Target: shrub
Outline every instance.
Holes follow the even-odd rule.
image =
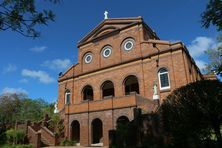
[[[16,145],[15,148],[34,148],[34,146],[30,144],[26,145]]]
[[[15,138],[15,133],[13,129],[8,130],[6,132],[6,136],[9,144],[10,143],[14,143],[15,141],[14,142]]]
[[[60,145],[63,146],[75,146],[76,145],[76,141],[73,141],[65,139],[66,140],[61,141]]]
[[[13,145],[5,144],[6,145],[1,145],[0,147],[3,148],[34,148],[34,146],[30,144],[26,145],[19,145],[21,144],[17,145]]]
[[[9,143],[17,144],[18,143],[22,143],[25,137],[25,131],[20,129],[11,129],[6,131],[6,136],[8,140]]]

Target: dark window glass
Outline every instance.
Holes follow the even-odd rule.
[[[128,76],[125,81],[125,94],[128,95],[132,92],[137,92],[135,93],[139,94],[139,84],[137,78],[134,76]]]
[[[107,56],[110,54],[110,50],[106,50],[105,53],[106,57]]]
[[[70,104],[70,93],[67,93],[66,96],[66,104]]]
[[[88,55],[86,60],[89,61],[91,60],[91,57],[89,56]]]
[[[91,86],[88,85],[84,87],[83,92],[83,100],[93,100],[93,90]]]
[[[114,96],[114,86],[112,82],[111,81],[107,81],[103,83],[102,92],[103,97],[110,96]]]
[[[166,73],[162,74],[160,74],[161,87],[168,87],[169,85],[168,74]]]
[[[170,86],[169,81],[169,77],[168,70],[165,68],[161,68],[159,71],[159,75],[160,87],[162,89],[171,87]]]
[[[130,42],[129,41],[126,45],[126,46],[129,50],[132,46],[132,43]]]

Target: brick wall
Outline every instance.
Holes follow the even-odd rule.
[[[82,102],[82,90],[84,86],[88,85],[92,86],[94,95],[94,100],[101,100],[102,96],[101,86],[107,79],[113,82],[115,90],[115,97],[119,97],[124,96],[124,85],[123,83],[125,78],[130,75],[135,75],[138,79],[139,84],[140,94],[141,95],[149,99],[152,99],[154,81],[158,81],[158,71],[161,67],[165,67],[169,70],[170,84],[170,89],[163,91],[158,90],[162,99],[167,95],[173,90],[190,82],[192,82],[200,79],[197,74],[193,65],[193,69],[189,75],[187,73],[186,62],[183,58],[183,54],[184,54],[183,50],[176,50],[178,51],[170,52],[166,53],[159,56],[154,56],[150,58],[142,59],[132,62],[124,64],[118,66],[81,76],[59,83],[59,109],[62,109],[64,107],[65,99],[65,92],[67,89],[71,91],[71,104],[78,104]],[[157,64],[157,58],[159,61]],[[193,78],[191,79],[191,74]]]
[[[108,130],[115,128],[117,118],[123,115],[127,117],[131,120],[133,119],[133,107],[129,105],[132,101],[131,97],[125,100],[120,98],[126,98],[125,93],[124,82],[126,77],[132,75],[137,77],[139,85],[140,98],[144,99],[151,103],[148,105],[140,103],[140,107],[145,108],[143,109],[150,108],[155,109],[156,102],[153,103],[153,88],[154,82],[157,82],[158,88],[158,93],[160,96],[160,102],[175,89],[188,83],[202,79],[202,76],[185,46],[181,42],[171,43],[168,41],[163,41],[158,38],[147,25],[144,24],[141,17],[133,19],[125,19],[121,20],[117,19],[109,19],[104,21],[86,36],[79,44],[78,63],[70,67],[59,79],[59,83],[58,108],[65,119],[65,135],[70,138],[72,137],[71,125],[72,121],[77,120],[80,124],[80,145],[90,145],[92,140],[91,126],[91,122],[97,118],[101,120],[103,124],[103,131],[104,135],[103,140],[103,145],[108,145]],[[167,68],[169,75],[170,89],[160,90],[159,85],[158,70],[163,67]],[[106,80],[112,81],[114,85],[115,96],[113,98],[114,102],[110,99],[103,99],[101,87]],[[87,102],[83,100],[82,90],[87,85],[92,86],[93,92],[93,101]],[[126,51],[122,49],[122,44],[126,38],[133,38],[135,41],[135,45],[132,50]],[[112,46],[112,53],[110,57],[104,58],[101,53],[102,49],[107,45]],[[91,52],[93,56],[93,61],[89,64],[84,63],[83,58],[87,52]],[[65,105],[65,92],[70,89],[71,95],[71,105]]]
[[[39,132],[37,132],[34,130],[29,126],[28,127],[28,133],[27,134],[29,142],[30,143],[36,147],[37,148],[39,148],[41,144],[41,133]]]
[[[41,127],[41,141],[45,142],[46,145],[53,146],[57,145],[58,143],[56,135],[50,131],[50,130],[45,127]]]
[[[92,140],[92,128],[91,126],[94,119],[99,119],[102,121],[103,127],[103,137],[102,139],[103,145],[108,145],[108,131],[111,129],[115,129],[116,127],[116,123],[118,118],[122,116],[126,116],[130,121],[133,119],[133,108],[122,108],[120,109],[110,110],[94,112],[84,113],[77,114],[73,114],[69,115],[69,128],[67,125],[66,128],[70,130],[69,135],[70,140],[71,138],[71,126],[73,121],[78,121],[80,125],[80,145],[87,146],[91,144]]]

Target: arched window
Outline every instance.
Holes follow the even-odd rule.
[[[70,103],[71,98],[70,100],[71,96],[70,90],[67,90],[65,93],[65,104],[70,104]]]
[[[137,92],[135,93],[139,94],[139,85],[138,80],[136,76],[130,75],[132,76],[128,76],[125,80],[124,84],[125,90],[125,95],[128,95],[132,92]]]
[[[93,100],[93,90],[91,86],[89,85],[88,85],[84,87],[83,90],[83,100]]]
[[[167,69],[165,68],[161,68],[158,73],[160,88],[160,90],[169,89],[170,87],[169,74]]]
[[[102,85],[102,96],[103,98],[109,96],[115,96],[114,91],[114,86],[112,82],[110,81],[105,81]]]

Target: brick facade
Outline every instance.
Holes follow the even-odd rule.
[[[73,121],[78,121],[80,128],[80,145],[86,146],[91,145],[93,140],[92,125],[94,119],[99,119],[102,123],[102,137],[100,141],[104,145],[108,145],[108,130],[116,128],[117,119],[122,116],[124,116],[131,120],[133,119],[133,108],[140,107],[146,112],[155,110],[155,103],[153,100],[153,91],[154,83],[156,82],[158,88],[157,93],[160,97],[160,102],[171,92],[176,88],[191,82],[202,79],[202,76],[194,61],[190,56],[188,51],[184,45],[180,42],[172,43],[160,40],[158,36],[146,25],[141,17],[137,17],[135,18],[111,19],[104,20],[78,43],[79,52],[78,55],[78,63],[70,67],[59,79],[58,109],[65,120],[66,137],[72,139],[73,129],[72,125]],[[126,79],[130,76],[137,78],[139,94],[132,93],[126,95]],[[169,79],[169,88],[164,90],[160,89],[160,80],[158,76],[160,68],[167,68]],[[111,81],[114,87],[114,96],[103,97],[102,85],[107,81]],[[91,86],[93,91],[93,100],[83,100],[83,90],[87,85]],[[124,43],[128,38],[133,39],[133,48],[130,50],[124,50]],[[110,57],[105,57],[102,55],[103,49],[107,46],[111,47],[112,51]],[[92,54],[92,59],[90,63],[86,63],[84,58],[87,53]],[[67,89],[70,93],[70,103],[66,104],[65,103]],[[131,89],[137,86],[130,86]]]

